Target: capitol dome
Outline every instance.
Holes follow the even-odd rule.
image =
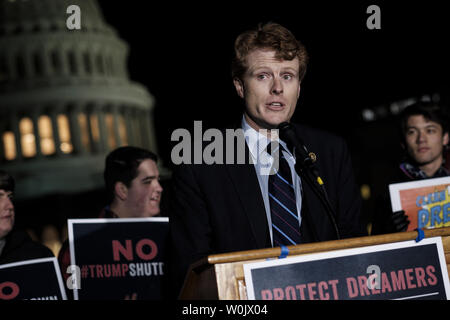
[[[141,146],[157,153],[153,119],[154,99],[143,85],[130,81],[127,69],[128,46],[105,21],[95,0],[0,0],[0,167],[13,175],[17,182],[17,198],[27,198],[41,196],[46,194],[79,192],[103,187],[103,171],[106,154],[114,148],[125,145]],[[70,30],[66,23],[71,14],[66,11],[71,4],[80,7],[81,28]]]

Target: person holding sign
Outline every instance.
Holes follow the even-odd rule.
[[[366,235],[360,212],[361,201],[354,179],[350,157],[345,141],[340,137],[315,129],[290,123],[300,94],[300,86],[306,71],[308,56],[305,48],[287,28],[275,23],[268,23],[238,35],[235,44],[235,55],[232,67],[233,84],[239,97],[243,99],[245,107],[238,126],[231,130],[237,133],[238,142],[225,149],[227,155],[223,161],[210,164],[196,162],[203,150],[194,150],[194,162],[180,164],[173,176],[174,198],[170,219],[176,280],[180,288],[189,265],[210,254],[282,246]],[[262,161],[258,162],[262,157],[274,160],[270,166],[273,170],[264,170]],[[251,160],[244,163],[232,158],[236,155]],[[245,131],[245,137],[239,136],[239,132]]]
[[[124,146],[113,150],[106,158],[105,162],[104,177],[105,185],[108,197],[108,204],[100,213],[99,218],[128,218],[151,217],[160,215],[160,203],[163,190],[159,182],[160,177],[157,165],[157,156],[148,150],[132,146]],[[63,244],[58,256],[58,258],[62,273],[66,281],[69,276],[67,269],[70,264],[70,253],[67,239]]]
[[[14,227],[15,223],[15,212],[12,200],[14,192],[15,184],[13,177],[4,171],[0,170],[0,264],[4,264],[26,260],[51,257],[54,257],[53,253],[45,246],[32,240],[27,233]]]
[[[105,185],[108,195],[110,205],[105,208],[104,217],[130,218],[143,217],[152,217],[160,214],[160,202],[163,189],[159,182],[159,172],[157,166],[157,156],[153,153],[145,149],[129,146],[118,148],[110,153],[106,158],[104,174]]]
[[[449,127],[448,119],[441,105],[431,102],[417,102],[404,109],[400,115],[400,126],[402,141],[402,148],[405,150],[406,156],[404,161],[400,163],[396,177],[393,178],[391,183],[397,183],[450,176],[450,172],[445,167],[445,154],[448,148],[449,138]],[[402,231],[406,231],[410,222],[405,214],[404,210],[393,212],[390,206],[389,196],[387,193],[380,202],[379,207],[376,211],[373,222],[372,234],[381,234]]]

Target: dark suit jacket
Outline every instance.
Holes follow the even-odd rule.
[[[0,255],[0,264],[4,264],[33,259],[45,258],[54,256],[51,250],[45,246],[37,242],[33,241],[28,234],[24,231],[19,229],[13,228],[13,230],[5,237],[6,243],[4,248]]]
[[[173,261],[172,262],[179,287],[190,264],[210,254],[256,249],[271,247],[270,235],[263,200],[254,165],[249,163],[246,164],[215,164],[211,165],[201,164],[180,165],[174,173],[173,182],[174,199],[171,210],[170,219]],[[328,133],[296,124],[297,135],[301,137],[309,150],[317,155],[317,167],[324,182],[331,203],[336,213],[336,220],[342,238],[366,235],[360,212],[361,201],[354,179],[350,157],[344,140]],[[336,239],[336,234],[324,207],[309,185],[302,179],[302,214],[301,232],[304,242],[324,241]]]

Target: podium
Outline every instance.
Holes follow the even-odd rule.
[[[247,300],[246,287],[244,276],[243,264],[263,261],[269,258],[278,258],[281,254],[281,247],[264,249],[243,251],[211,255],[193,264],[190,268],[186,277],[183,288],[178,298],[182,299],[195,300],[199,299],[222,300]],[[415,231],[362,237],[289,246],[289,257],[299,255],[353,248],[398,242],[417,239],[418,233]],[[450,272],[450,227],[436,229],[424,230],[425,238],[436,237],[441,237],[444,250],[447,268]]]

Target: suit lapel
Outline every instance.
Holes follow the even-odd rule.
[[[313,187],[308,183],[304,177],[301,177],[302,187],[303,191],[302,198],[302,206],[301,215],[305,222],[301,227],[304,235],[304,242],[312,242],[329,240],[328,234],[330,234],[330,222],[325,208],[318,196],[313,189]],[[294,126],[297,136],[300,137],[309,152],[317,152],[311,148],[311,136],[307,135],[302,128],[298,126]],[[319,171],[319,174],[321,174],[319,166],[317,162],[316,167]]]
[[[321,214],[317,208],[321,208],[321,204],[316,201],[320,201],[305,179],[301,176],[302,190],[302,206],[301,213],[302,221],[301,225],[302,243],[306,243],[320,241],[320,238],[316,229],[317,222],[316,219]],[[313,212],[310,208],[316,208]]]
[[[255,238],[259,248],[264,248],[270,245],[270,239],[265,209],[260,187],[253,163],[246,162],[245,164],[238,164],[226,165],[226,167],[239,197],[240,202],[246,214],[251,227],[251,230]],[[249,159],[249,151],[246,143],[245,145],[246,153],[246,159]]]

